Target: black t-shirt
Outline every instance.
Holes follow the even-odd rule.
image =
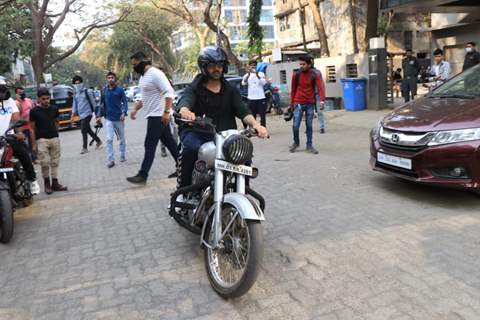
[[[36,139],[42,139],[40,138],[50,139],[58,137],[58,132],[56,124],[57,119],[59,115],[58,108],[54,106],[51,106],[47,108],[37,106],[30,111],[30,121],[35,122],[35,133]]]
[[[181,99],[177,105],[177,108],[186,107],[200,117],[205,116],[212,119],[217,131],[222,131],[230,129],[237,129],[235,117],[242,119],[251,113],[243,103],[239,91],[227,81],[223,78],[222,87],[219,93],[213,93],[204,86],[205,80],[201,75],[196,77],[192,83],[185,89]],[[190,127],[186,126],[181,129],[187,129]]]

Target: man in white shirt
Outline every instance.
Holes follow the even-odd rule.
[[[178,155],[177,146],[171,134],[169,125],[170,119],[170,111],[172,107],[175,94],[171,85],[164,73],[160,70],[152,66],[151,62],[144,53],[138,52],[130,58],[134,70],[141,75],[139,82],[141,94],[141,100],[134,103],[134,109],[130,114],[131,119],[135,121],[138,110],[143,109],[148,123],[144,146],[145,146],[145,153],[141,168],[137,175],[127,178],[127,181],[136,184],[145,184],[147,180],[149,172],[154,160],[157,146],[160,139],[167,148],[176,162]],[[176,172],[168,176],[172,178],[176,176]]]
[[[434,77],[433,76],[434,87],[435,87],[439,86],[445,82],[449,79],[450,75],[451,68],[449,62],[445,61],[444,58],[443,50],[437,48],[434,52],[434,65],[432,66],[432,70]]]
[[[256,60],[251,60],[249,63],[249,72],[244,75],[242,82],[242,86],[248,85],[248,95],[249,107],[254,118],[256,119],[258,113],[260,117],[261,126],[266,127],[266,113],[267,103],[264,90],[264,87],[267,82],[265,78],[265,74],[262,72],[257,72],[256,68],[257,64]]]
[[[25,136],[20,131],[20,127],[15,134],[17,140],[9,145],[12,147],[14,156],[19,160],[26,174],[26,178],[30,184],[32,194],[37,195],[40,191],[40,187],[37,181],[35,172],[29,152],[25,143],[24,144]],[[10,124],[21,119],[20,113],[15,101],[10,97],[10,93],[4,81],[0,79],[0,136],[4,136],[10,125]],[[11,134],[15,132],[10,132],[7,134]]]

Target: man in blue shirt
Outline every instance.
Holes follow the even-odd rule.
[[[106,77],[108,84],[104,89],[99,110],[98,111],[98,118],[105,117],[106,121],[105,122],[107,138],[106,140],[107,160],[107,167],[111,168],[115,165],[113,145],[114,136],[116,135],[120,141],[120,162],[126,161],[125,155],[126,151],[125,132],[125,126],[124,122],[128,112],[128,101],[124,89],[116,84],[117,78],[115,73],[109,72]]]
[[[90,124],[92,118],[95,113],[95,108],[96,104],[94,94],[92,90],[87,88],[83,83],[83,79],[79,76],[75,75],[72,80],[72,83],[75,89],[75,94],[73,98],[72,117],[72,122],[74,116],[78,115],[81,119],[80,123],[83,143],[81,154],[84,154],[88,152],[87,148],[88,144],[88,134],[95,140],[97,148],[98,148],[103,144],[99,138],[92,130]]]

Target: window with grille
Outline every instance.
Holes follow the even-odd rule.
[[[347,64],[346,67],[346,74],[347,78],[357,78],[358,76],[358,71],[357,64]]]
[[[329,83],[336,83],[336,67],[334,66],[327,66],[326,69],[326,82]]]
[[[280,80],[281,84],[287,84],[287,75],[286,70],[280,70]]]

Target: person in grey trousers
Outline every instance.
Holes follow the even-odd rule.
[[[73,98],[72,119],[76,115],[80,116],[81,122],[80,120],[81,131],[83,142],[81,154],[84,154],[88,152],[88,136],[89,134],[96,143],[96,147],[98,148],[103,144],[99,137],[95,134],[91,128],[90,123],[92,118],[94,114],[96,115],[95,108],[96,104],[95,97],[93,91],[85,87],[83,83],[83,79],[77,75],[73,77],[72,82],[75,88],[75,94]],[[98,123],[101,119],[96,117],[96,118]]]
[[[420,71],[420,65],[417,59],[413,54],[412,49],[406,49],[406,57],[402,60],[402,65],[404,72],[404,76],[402,85],[402,89],[403,95],[405,102],[409,102],[410,100],[414,100],[416,95],[417,95],[417,91],[418,75]]]

